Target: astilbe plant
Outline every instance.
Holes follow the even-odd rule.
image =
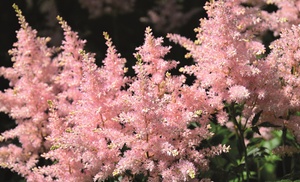
[[[258,113],[263,111],[259,122],[273,122],[273,124],[282,126],[286,123],[294,123],[294,127],[288,127],[296,132],[299,128],[297,122],[290,122],[286,121],[288,115],[299,110],[299,98],[297,95],[298,63],[297,58],[298,52],[298,42],[292,40],[298,40],[298,27],[293,25],[294,21],[290,22],[289,26],[284,22],[269,22],[267,13],[255,7],[248,7],[242,6],[241,2],[236,0],[230,1],[219,1],[207,4],[206,8],[209,18],[207,19],[201,19],[200,27],[194,30],[197,32],[196,40],[193,41],[175,34],[169,34],[168,37],[173,41],[180,44],[188,50],[187,57],[192,57],[196,64],[179,68],[182,72],[196,76],[196,81],[192,84],[206,89],[206,93],[210,96],[210,104],[214,104],[221,118],[227,117],[223,112],[224,103],[235,103],[242,104],[244,108],[243,115],[248,122]],[[281,38],[273,42],[270,47],[272,52],[266,56],[266,51],[261,39],[258,35],[264,34],[270,23],[274,24],[268,28],[275,31],[272,27],[280,27],[279,23],[292,28],[278,31],[283,31]],[[278,3],[283,6],[283,2],[279,1]]]
[[[201,19],[199,28],[195,29],[197,33],[196,40],[193,41],[181,36],[174,34],[169,34],[168,37],[173,41],[180,44],[189,51],[186,56],[193,58],[194,64],[180,68],[183,73],[194,75],[196,79],[192,86],[205,88],[208,95],[211,100],[209,103],[217,110],[216,115],[217,122],[222,125],[224,124],[236,132],[238,136],[246,168],[246,177],[249,181],[250,173],[248,167],[248,151],[247,146],[246,133],[249,129],[259,134],[264,134],[266,138],[270,133],[260,133],[259,130],[263,131],[265,128],[259,126],[266,126],[281,127],[283,130],[283,144],[287,128],[293,132],[299,144],[299,116],[296,114],[299,109],[298,82],[298,36],[299,28],[293,24],[298,22],[296,15],[298,11],[297,6],[298,2],[288,1],[278,1],[274,2],[280,9],[275,13],[270,13],[261,9],[265,2],[252,2],[233,0],[228,1],[219,1],[208,3],[205,8],[208,14],[208,19]],[[268,54],[260,36],[264,35],[267,31],[273,31],[276,36],[280,32],[282,32],[279,39],[275,41],[270,45],[271,53]],[[272,21],[269,17],[273,17]],[[292,11],[285,11],[288,9]]]
[[[51,55],[53,50],[46,46],[48,38],[39,38],[35,35],[38,33],[28,25],[22,15],[20,9],[17,12],[21,28],[17,33],[17,37],[19,41],[14,44],[14,48],[9,52],[12,56],[12,60],[14,64],[12,68],[1,68],[1,75],[10,80],[10,84],[11,88],[5,90],[5,92],[1,92],[1,111],[9,114],[11,118],[15,119],[17,127],[1,134],[1,141],[5,140],[5,145],[0,148],[1,158],[0,163],[2,167],[7,167],[25,176],[31,173],[31,168],[35,166],[38,161],[40,154],[46,152],[51,145],[44,139],[50,132],[47,127],[49,117],[47,100],[52,100],[58,92],[58,87],[55,86],[53,76],[57,74],[57,66],[51,60]],[[10,141],[18,137],[18,142],[13,145]]]
[[[206,101],[207,97],[205,90],[197,87],[190,87],[185,84],[185,76],[173,76],[167,71],[177,66],[178,62],[164,60],[164,56],[170,51],[170,47],[162,47],[163,39],[153,37],[150,27],[145,30],[145,44],[138,48],[135,55],[137,62],[134,68],[136,76],[129,78],[123,75],[126,71],[125,62],[116,51],[107,33],[104,34],[108,48],[106,57],[103,61],[104,66],[97,68],[93,55],[83,50],[85,41],[79,39],[76,33],[72,31],[65,21],[57,17],[64,31],[65,39],[61,48],[48,48],[46,44],[48,39],[38,37],[35,31],[26,22],[20,10],[15,6],[21,26],[17,36],[18,41],[10,52],[14,63],[13,68],[1,68],[2,75],[9,80],[11,88],[1,94],[1,110],[9,114],[17,123],[17,127],[9,131],[2,133],[1,138],[5,145],[1,147],[1,167],[5,167],[17,172],[29,181],[80,181],[103,180],[113,176],[119,176],[124,180],[132,180],[137,175],[143,175],[150,181],[185,181],[195,178],[199,171],[208,169],[208,158],[228,151],[228,147],[224,145],[198,148],[202,140],[209,138],[212,134],[209,130],[209,114],[212,109]],[[15,137],[19,142],[9,142]],[[192,123],[197,127],[188,127]]]
[[[86,52],[83,48],[85,44],[62,18],[57,17],[64,31],[65,39],[60,48],[47,48],[47,39],[38,37],[37,32],[28,25],[19,9],[15,6],[21,27],[17,35],[18,40],[10,52],[14,63],[13,68],[1,68],[1,74],[10,81],[10,88],[0,94],[1,111],[9,114],[17,123],[17,127],[1,134],[2,145],[0,149],[0,166],[17,172],[29,181],[102,181],[110,179],[126,181],[140,180],[157,181],[181,181],[200,180],[206,176],[202,173],[209,170],[209,159],[229,151],[230,146],[220,143],[213,145],[207,145],[214,134],[210,129],[210,123],[227,127],[237,136],[240,148],[240,161],[244,161],[243,167],[247,174],[241,178],[249,180],[250,176],[249,154],[252,143],[245,138],[249,131],[263,136],[265,129],[260,126],[281,127],[285,137],[287,129],[291,130],[299,141],[299,123],[297,113],[300,109],[298,92],[299,56],[298,44],[299,27],[293,24],[298,22],[291,12],[298,12],[293,7],[299,1],[291,2],[275,1],[280,8],[275,15],[261,9],[265,1],[253,2],[246,6],[248,1],[230,0],[208,2],[205,7],[208,15],[208,19],[201,19],[195,41],[176,34],[167,34],[170,40],[180,44],[188,50],[186,57],[193,59],[194,64],[179,68],[180,75],[171,74],[172,70],[177,69],[179,62],[165,59],[171,48],[163,45],[163,38],[155,38],[150,28],[146,28],[144,44],[136,49],[135,57],[136,63],[133,67],[135,75],[131,77],[124,75],[129,68],[125,67],[126,60],[117,52],[107,32],[103,33],[108,49],[102,66],[98,67],[95,63],[94,54]],[[281,32],[279,39],[273,42],[268,53],[261,38],[269,29],[276,35]],[[191,85],[186,83],[186,74],[196,76]],[[290,8],[294,10],[287,14],[283,11]],[[272,21],[272,15],[276,16],[278,21]],[[292,150],[297,152],[297,144]]]

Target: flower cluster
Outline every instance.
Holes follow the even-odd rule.
[[[296,17],[298,1],[279,1],[274,2],[280,9],[274,14],[263,10],[264,1],[220,0],[207,3],[205,7],[208,15],[208,19],[201,19],[200,25],[196,30],[196,40],[192,40],[176,34],[166,35],[170,40],[181,45],[188,50],[185,58],[192,58],[195,63],[178,68],[179,62],[175,60],[166,60],[166,56],[171,50],[171,46],[164,46],[163,37],[155,38],[150,27],[145,30],[144,44],[136,48],[135,58],[137,63],[132,67],[136,75],[127,76],[126,60],[117,51],[107,32],[103,33],[108,48],[101,68],[95,64],[95,55],[84,50],[86,41],[82,40],[61,17],[57,18],[64,32],[64,40],[61,47],[48,48],[47,44],[49,38],[37,37],[37,31],[30,27],[19,9],[15,7],[21,28],[17,33],[18,40],[9,52],[12,57],[13,68],[0,68],[0,74],[10,81],[10,87],[0,94],[0,111],[6,113],[16,121],[17,126],[13,129],[3,132],[0,137],[0,166],[17,172],[29,181],[103,181],[112,177],[124,181],[135,181],[141,174],[149,181],[198,181],[200,173],[209,169],[209,159],[229,151],[231,146],[220,144],[208,147],[204,142],[212,137],[210,122],[215,118],[220,125],[230,127],[229,121],[240,121],[246,127],[267,121],[277,126],[290,129],[295,135],[300,144],[300,127],[299,118],[295,113],[300,110],[299,81],[299,41],[300,27],[292,24],[299,22]],[[279,38],[270,45],[270,54],[260,38],[268,30],[281,33]],[[195,77],[193,84],[186,84],[187,74]],[[243,106],[240,112],[230,110],[232,106]],[[182,74],[177,75],[170,72],[177,68]],[[241,136],[245,132],[239,127]]]
[[[187,180],[195,177],[199,170],[208,170],[208,158],[229,150],[225,145],[214,146],[209,148],[197,149],[201,142],[213,135],[209,130],[209,113],[206,109],[207,105],[206,101],[207,97],[205,90],[185,85],[185,77],[172,75],[168,71],[177,66],[178,62],[164,59],[165,55],[170,51],[170,47],[162,47],[163,39],[153,37],[150,27],[145,30],[145,44],[138,48],[135,54],[137,62],[134,68],[136,76],[128,78],[124,75],[126,71],[124,65],[126,61],[116,51],[107,33],[103,33],[108,47],[106,58],[103,60],[104,66],[100,67],[96,66],[93,54],[87,53],[83,50],[85,41],[79,39],[62,18],[57,17],[64,31],[65,40],[59,49],[49,49],[46,45],[48,39],[37,37],[36,33],[26,22],[20,11],[16,8],[22,29],[18,33],[18,41],[10,52],[13,58],[14,64],[13,68],[2,68],[2,75],[10,81],[11,88],[1,94],[1,109],[17,121],[18,127],[1,134],[4,141],[17,138],[21,145],[11,144],[1,147],[1,166],[10,168],[24,176],[29,181],[49,181],[57,179],[65,181],[103,180],[113,175],[130,179],[137,174],[143,174],[151,180],[157,181],[160,177],[165,180]],[[38,166],[38,162],[47,159],[52,161],[52,165]],[[188,127],[192,122],[197,123],[197,127],[193,128]],[[203,111],[202,115],[199,110]]]
[[[197,33],[196,40],[193,41],[175,34],[169,34],[168,37],[173,41],[180,44],[189,51],[185,57],[192,57],[196,64],[183,67],[179,71],[196,76],[194,84],[206,89],[206,93],[210,95],[210,104],[219,110],[223,109],[224,103],[236,102],[244,105],[243,116],[249,122],[259,111],[263,111],[259,122],[271,122],[275,125],[286,127],[293,130],[298,135],[299,126],[298,117],[294,115],[299,109],[299,96],[297,96],[298,63],[297,59],[299,27],[293,24],[296,20],[285,8],[295,6],[296,2],[276,1],[276,5],[280,8],[275,15],[259,8],[264,3],[262,2],[246,7],[240,1],[235,0],[221,1],[207,4],[206,8],[209,18],[207,19],[201,19],[199,28],[195,29]],[[267,30],[277,32],[282,32],[279,39],[275,41],[270,45],[271,53],[266,55],[266,49],[260,36],[264,34]],[[276,16],[278,21],[271,21],[268,17]],[[290,18],[292,21],[279,21],[281,18]]]

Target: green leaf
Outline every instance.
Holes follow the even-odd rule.
[[[252,127],[252,131],[260,135],[262,134],[259,132],[259,128],[257,126],[253,126],[255,127]]]
[[[187,127],[187,128],[192,130],[198,127],[201,127],[201,124],[199,122],[193,121],[189,123]]]
[[[273,124],[269,122],[264,122],[256,126],[265,127],[278,127],[276,128],[280,127],[281,127],[281,126]]]
[[[252,138],[248,144],[247,147],[255,145],[259,145],[263,140],[263,138]]]
[[[300,111],[297,111],[295,114],[296,116],[300,116]]]
[[[252,124],[253,126],[256,125],[257,121],[258,122],[261,115],[263,111],[262,109],[261,111],[260,111],[257,113],[255,115],[252,121]]]

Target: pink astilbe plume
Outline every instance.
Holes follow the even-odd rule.
[[[58,91],[55,98],[48,101],[49,108],[54,110],[53,106],[57,112],[50,112],[51,117],[48,126],[52,131],[52,136],[56,135],[58,136],[68,127],[72,126],[73,123],[71,123],[65,120],[66,116],[72,111],[74,110],[75,106],[72,102],[79,100],[81,97],[80,88],[81,80],[83,76],[82,65],[83,56],[79,52],[83,50],[86,41],[79,39],[77,33],[72,31],[70,26],[59,16],[57,18],[61,26],[64,31],[64,39],[61,47],[57,48],[58,50],[58,55],[53,58],[52,61],[57,67],[58,71],[56,75],[52,75],[54,76],[55,83],[58,87]],[[57,128],[54,131],[53,128]]]
[[[0,166],[10,168],[23,176],[27,176],[32,168],[38,163],[39,155],[44,152],[50,147],[45,138],[50,132],[47,127],[49,118],[47,101],[54,99],[57,89],[54,78],[57,72],[57,66],[51,61],[52,49],[48,48],[46,45],[49,40],[48,38],[42,38],[37,36],[37,32],[29,26],[22,15],[20,10],[15,6],[21,29],[17,33],[18,41],[14,44],[14,48],[8,52],[12,55],[13,68],[7,68],[1,67],[0,74],[10,81],[10,88],[0,93],[0,110],[8,114],[16,121],[17,127],[1,134],[2,140],[7,141],[7,145],[2,146],[0,150]],[[11,143],[11,139],[17,139],[18,143]]]
[[[91,64],[92,55],[85,56],[82,52],[85,42],[79,39],[76,32],[73,32],[69,26],[59,16],[58,19],[64,31],[65,39],[60,49],[54,48],[47,48],[46,44],[50,39],[36,37],[37,32],[28,25],[17,6],[15,7],[22,28],[18,32],[17,36],[19,40],[14,44],[15,48],[10,51],[14,63],[13,68],[1,68],[1,74],[10,81],[10,85],[13,89],[8,89],[3,93],[1,93],[1,111],[9,113],[12,118],[16,120],[17,128],[2,133],[1,141],[7,141],[7,147],[1,147],[1,167],[5,167],[10,168],[26,178],[29,181],[39,181],[52,180],[64,171],[60,171],[57,167],[53,167],[55,172],[49,170],[43,174],[42,170],[45,169],[37,166],[39,160],[46,158],[55,159],[49,157],[51,153],[47,155],[41,155],[58,146],[57,141],[59,137],[78,123],[70,119],[78,104],[82,97],[86,99],[86,103],[92,104],[91,100],[100,96],[101,92],[98,93],[92,92],[93,97],[88,97],[83,93],[87,90],[92,89],[97,79],[90,80],[91,74],[97,75],[99,72],[94,71],[95,65]],[[114,97],[111,90],[120,90],[121,85],[124,85],[126,78],[123,78],[124,69],[120,64],[124,65],[125,59],[119,59],[114,48],[109,39],[106,44],[109,46],[108,57],[104,62],[106,69],[101,73],[103,81],[95,84],[105,83],[107,88],[101,87],[103,96],[108,92],[110,97]],[[61,158],[62,166],[68,167],[72,157],[77,158],[67,154]],[[112,117],[111,113],[117,112],[116,108],[103,107],[104,111],[111,111],[106,115],[101,115],[101,119]],[[17,138],[20,144],[11,145],[9,139]],[[101,110],[101,107],[96,107],[97,103],[94,103],[98,114]],[[92,117],[86,109],[82,111]],[[118,108],[123,106],[117,102]],[[104,104],[100,98],[99,103]],[[106,103],[110,103],[109,98]],[[63,159],[67,160],[64,164]]]
[[[196,111],[202,107],[205,109],[205,95],[195,92],[183,83],[185,82],[185,76],[173,76],[168,71],[176,66],[177,62],[164,60],[163,57],[169,52],[170,48],[162,46],[162,38],[154,38],[149,27],[145,33],[145,42],[141,47],[137,48],[138,52],[135,55],[138,61],[134,68],[137,75],[133,80],[128,90],[128,95],[122,98],[128,103],[127,108],[116,118],[124,127],[121,131],[126,134],[125,143],[130,149],[124,153],[124,157],[117,164],[114,174],[124,174],[126,170],[130,170],[134,174],[142,173],[149,176],[151,180],[158,181],[160,174],[164,181],[174,180],[183,181],[194,178],[198,170],[208,170],[208,165],[207,156],[214,155],[210,150],[197,150],[196,147],[200,144],[202,140],[209,138],[211,134],[208,129],[208,121],[206,117],[200,118]],[[190,122],[197,122],[199,126],[192,130],[187,127]],[[216,150],[223,150],[224,146],[217,146]],[[192,104],[191,96],[198,103]]]
[[[114,119],[126,105],[118,100],[126,93],[120,89],[125,86],[127,79],[124,75],[124,69],[125,59],[120,58],[107,34],[105,34],[106,42],[108,47],[107,56],[104,61],[104,66],[100,68],[97,67],[93,55],[80,50],[80,55],[82,59],[76,61],[80,61],[81,65],[82,76],[79,80],[78,91],[79,99],[72,102],[73,108],[67,116],[63,118],[55,117],[58,111],[53,110],[54,116],[51,122],[59,122],[70,123],[61,131],[60,135],[50,135],[47,139],[53,142],[51,151],[43,155],[45,158],[60,162],[49,166],[35,170],[42,175],[48,176],[50,181],[54,178],[64,181],[82,181],[103,180],[112,175],[115,166],[121,155],[120,150],[124,145],[124,135],[119,131],[122,126],[117,122]],[[114,146],[111,142],[116,140],[118,141]],[[50,125],[51,129],[56,130],[55,126]]]
[[[257,17],[252,20],[259,18],[260,21],[264,23],[261,25],[264,30],[269,30],[273,32],[275,36],[279,36],[280,32],[287,28],[291,28],[292,25],[296,25],[300,23],[298,16],[300,9],[300,1],[298,0],[237,0],[238,4],[242,4],[249,8],[250,7],[256,9],[256,14],[253,14]]]
[[[269,122],[282,127],[285,127],[293,131],[298,141],[300,137],[298,116],[295,116],[295,112],[299,110],[299,77],[298,79],[299,67],[299,26],[292,25],[299,20],[295,17],[298,11],[293,5],[294,1],[279,1],[273,2],[280,7],[277,14],[282,18],[287,17],[292,21],[284,22],[273,22],[265,18],[268,12],[261,13],[259,6],[245,7],[237,0],[227,0],[225,1],[217,1],[206,4],[208,19],[201,19],[200,23],[200,27],[195,29],[197,33],[195,42],[187,38],[174,34],[168,34],[169,39],[181,45],[189,51],[186,56],[193,58],[195,64],[179,68],[182,72],[196,76],[193,86],[197,86],[205,89],[208,101],[213,110],[218,112],[217,119],[220,119],[220,124],[224,124],[223,110],[224,104],[233,102],[243,105],[243,119],[246,123],[253,119],[254,115],[262,111],[258,122]],[[265,30],[281,31],[279,39],[273,42],[270,47],[272,52],[264,58],[265,48],[258,35],[264,34]],[[293,9],[289,12],[284,12],[283,9],[289,9]],[[273,27],[267,23],[272,23]]]
[[[280,88],[276,91],[280,96],[280,100],[274,107],[274,112],[273,114],[276,119],[276,124],[287,127],[293,131],[297,138],[298,142],[300,142],[300,138],[299,127],[300,127],[299,116],[295,116],[295,112],[299,111],[300,107],[300,96],[299,94],[300,90],[299,86],[300,82],[299,74],[300,50],[299,42],[300,26],[293,25],[290,29],[284,29],[280,35],[280,38],[274,41],[270,46],[272,51],[266,59],[270,65],[270,67],[276,70],[276,76],[280,83]]]
[[[298,0],[288,1],[290,0],[264,0],[262,4],[263,5],[273,5],[277,7],[278,8],[276,11],[272,12],[268,12],[264,10],[261,11],[261,16],[263,20],[264,22],[265,20],[265,27],[274,32],[275,35],[279,35],[281,31],[288,28],[289,29],[292,25],[296,25],[300,23],[300,19],[299,19],[298,15],[300,12],[300,1]]]
[[[182,181],[194,178],[199,170],[208,170],[208,158],[229,150],[227,146],[217,146],[210,149],[195,149],[202,141],[212,135],[209,130],[207,117],[200,118],[201,113],[197,109],[205,109],[205,94],[200,94],[196,91],[192,92],[187,86],[183,86],[185,81],[184,76],[173,76],[166,71],[173,68],[178,64],[174,61],[166,61],[162,58],[169,52],[170,48],[162,46],[162,38],[154,38],[149,27],[145,34],[145,44],[137,49],[138,51],[135,55],[138,63],[133,67],[137,75],[129,80],[124,76],[124,66],[125,60],[120,58],[113,46],[109,37],[105,34],[108,47],[107,57],[104,61],[104,66],[99,68],[95,65],[93,55],[80,51],[83,57],[82,64],[82,78],[80,82],[80,99],[74,101],[74,110],[63,120],[67,123],[73,123],[59,135],[50,135],[47,139],[53,143],[50,151],[42,156],[58,162],[49,166],[35,169],[36,173],[35,179],[45,175],[47,180],[55,179],[75,181],[92,180],[104,180],[110,176],[120,176],[124,179],[132,180],[132,175],[143,174],[156,182],[161,176],[164,181],[172,179]],[[196,122],[200,125],[194,129],[188,129],[189,122]],[[197,104],[192,104],[187,100],[191,97],[197,100]],[[52,117],[53,123],[63,118]],[[125,84],[129,84],[129,88],[125,89]],[[126,176],[128,170],[132,174]]]
[[[278,81],[274,85],[272,82],[274,78],[273,73],[268,70],[268,66],[259,56],[265,53],[265,47],[255,35],[264,31],[258,12],[258,8],[246,8],[241,5],[239,0],[230,0],[226,1],[218,1],[206,4],[206,8],[208,15],[208,19],[201,19],[200,23],[200,27],[195,29],[197,33],[195,42],[175,34],[169,34],[168,38],[184,47],[190,52],[185,56],[192,57],[195,63],[192,65],[181,68],[180,71],[195,75],[196,79],[193,85],[201,87],[206,90],[206,94],[210,97],[208,99],[213,111],[221,111],[225,103],[236,102],[240,104],[245,104],[244,116],[249,118],[259,111],[259,107],[255,107],[261,103],[270,102],[269,100],[274,97],[274,92],[268,92],[267,89],[272,89],[276,88]]]

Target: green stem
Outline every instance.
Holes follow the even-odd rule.
[[[250,174],[248,164],[248,158],[247,149],[244,140],[244,133],[245,125],[243,128],[241,121],[242,120],[237,121],[236,118],[237,115],[234,108],[235,103],[232,103],[229,108],[229,112],[232,116],[232,120],[236,127],[236,131],[237,135],[238,138],[243,151],[242,150],[241,158],[244,157],[245,163],[246,175],[247,179],[246,181],[248,182],[249,180]],[[243,173],[242,176],[243,181],[244,181],[243,177]]]
[[[294,154],[291,159],[291,179],[294,179],[295,171],[295,159]]]
[[[282,133],[282,138],[283,146],[287,145],[286,144],[286,141],[287,129],[284,127],[283,126]],[[286,174],[286,160],[284,155],[282,161],[283,176],[287,175]]]
[[[260,165],[259,161],[256,162],[257,166],[257,175],[258,181],[261,181],[261,176]]]
[[[248,161],[248,157],[247,150],[244,140],[244,136],[243,138],[244,134],[244,131],[242,131],[241,136],[242,136],[241,141],[242,139],[242,144],[244,151],[245,165],[247,178],[247,182],[249,181],[250,174],[249,170]]]

